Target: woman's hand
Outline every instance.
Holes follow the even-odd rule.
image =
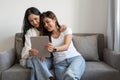
[[[36,56],[39,52],[39,51],[35,49],[31,49],[30,51],[29,49],[29,55],[32,56]],[[41,62],[42,61],[45,61],[47,59],[44,57],[40,57]]]
[[[34,56],[38,54],[40,52],[38,50],[34,49],[30,49],[29,51],[29,55],[32,56]]]
[[[44,57],[40,57],[40,61],[45,61],[47,59]]]
[[[47,48],[49,52],[53,52],[53,51],[55,47],[52,43],[48,43]]]

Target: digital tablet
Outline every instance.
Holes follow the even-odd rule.
[[[50,57],[50,53],[47,49],[46,47],[48,43],[49,41],[50,43],[49,37],[47,36],[39,36],[35,37],[31,37],[31,45],[33,49],[37,49],[39,52],[40,53],[36,56],[45,57]]]

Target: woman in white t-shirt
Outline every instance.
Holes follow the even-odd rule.
[[[75,48],[72,41],[72,32],[70,28],[68,26],[67,29],[64,31],[60,32],[60,27],[61,27],[58,22],[57,19],[57,18],[53,12],[52,11],[49,11],[42,13],[41,17],[41,21],[43,26],[44,33],[42,34],[51,36],[51,39],[52,43],[48,43],[48,47],[47,47],[49,52],[53,52],[54,60],[55,74],[57,79],[55,80],[80,80],[81,77],[85,69],[85,61],[81,55]]]

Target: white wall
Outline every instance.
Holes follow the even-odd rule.
[[[60,23],[63,24],[64,24],[72,28],[73,32],[88,33],[102,33],[106,34],[107,15],[107,0],[0,0],[0,51],[3,51],[14,47],[14,37],[15,33],[20,32],[21,32],[22,25],[24,13],[27,8],[33,6],[38,8],[41,12],[49,10],[51,10],[55,12],[57,16]]]

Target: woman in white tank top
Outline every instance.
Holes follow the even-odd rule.
[[[53,52],[54,60],[55,74],[57,79],[55,80],[80,80],[81,77],[85,69],[85,61],[78,51],[75,48],[72,41],[72,33],[71,29],[67,27],[66,31],[60,32],[60,27],[61,27],[58,22],[57,19],[57,18],[53,12],[52,11],[48,11],[43,13],[42,12],[41,19],[41,20],[44,32],[44,35],[48,35],[51,36],[51,41],[53,42],[49,43],[48,44],[48,51]]]

